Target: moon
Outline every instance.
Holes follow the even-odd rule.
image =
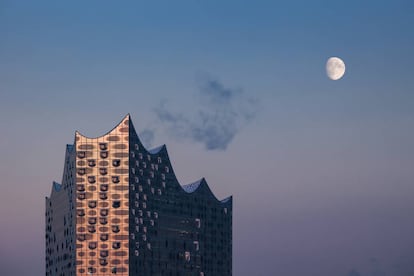
[[[346,70],[345,64],[343,60],[337,57],[331,57],[327,60],[326,65],[326,73],[328,77],[332,80],[338,80],[343,77],[343,76],[345,73],[345,68]]]

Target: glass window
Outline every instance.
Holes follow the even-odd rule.
[[[107,257],[108,257],[109,253],[107,250],[101,250],[100,253],[100,257],[104,258]]]
[[[85,190],[85,186],[82,184],[77,184],[77,191],[82,192],[86,191]]]
[[[86,169],[84,168],[78,168],[77,171],[79,175],[84,175],[86,173]]]
[[[100,211],[100,215],[103,216],[107,216],[109,211],[108,209],[101,209]]]
[[[96,165],[96,161],[93,159],[89,159],[88,162],[88,166],[93,167],[97,166]]]
[[[109,263],[108,262],[105,258],[100,258],[99,263],[101,264],[99,265],[105,266]]]
[[[88,246],[90,250],[91,249],[96,249],[97,245],[97,243],[95,242],[90,242]]]
[[[97,202],[93,200],[94,201],[89,201],[88,204],[89,208],[95,208],[97,204]]]
[[[119,159],[114,159],[112,162],[113,166],[116,167],[120,166],[121,160]]]
[[[96,231],[96,229],[94,225],[88,225],[88,232],[93,233],[97,232]]]
[[[105,225],[107,224],[107,218],[105,217],[101,217],[99,218],[100,224]]]
[[[106,150],[107,148],[107,143],[99,143],[99,146],[100,150]]]
[[[189,262],[190,262],[191,258],[190,252],[188,251],[186,251],[185,253],[185,257],[184,255],[186,261]]]
[[[114,233],[118,233],[120,231],[120,227],[118,225],[114,225],[112,226],[112,230]]]
[[[108,157],[108,151],[101,151],[100,153],[100,157],[104,159]]]

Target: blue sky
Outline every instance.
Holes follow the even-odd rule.
[[[43,274],[44,197],[50,193],[52,180],[61,180],[65,144],[73,142],[75,129],[89,136],[97,136],[108,131],[127,113],[131,114],[137,130],[153,132],[152,145],[167,144],[177,176],[183,185],[204,176],[219,198],[234,194],[234,275],[356,275],[413,275],[414,269],[413,209],[414,117],[413,47],[414,5],[409,1],[368,1],[150,1],[73,1],[66,3],[51,1],[0,1],[0,125],[2,132],[0,143],[0,223],[2,227],[0,265],[8,275]],[[157,112],[160,107],[181,118],[177,123],[186,130],[204,126],[199,112],[222,115],[208,121],[215,130],[228,123],[229,110],[239,114],[233,120],[237,125],[225,147],[207,148],[205,140],[187,131],[176,133],[177,122],[163,121]],[[231,108],[204,104],[203,87],[210,82],[217,82],[223,90],[206,91],[232,91]],[[324,70],[326,59],[336,55],[344,59],[348,70],[342,80],[332,81],[327,78]],[[254,111],[249,119],[242,119],[247,98],[255,100]]]

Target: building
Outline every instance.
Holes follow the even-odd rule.
[[[54,182],[50,197],[46,197],[46,275],[175,275],[188,275],[205,276],[232,275],[232,196],[220,201],[213,195],[204,178],[194,183],[182,186],[178,182],[174,174],[165,145],[151,150],[145,149],[139,139],[128,114],[115,128],[105,135],[95,138],[89,138],[76,131],[74,144],[66,147],[63,177],[61,184]]]

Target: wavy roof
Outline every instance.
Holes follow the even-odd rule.
[[[147,150],[140,140],[138,135],[131,120],[129,113],[124,119],[128,119],[130,123],[130,127],[132,131],[137,137],[141,147],[150,155],[156,158],[164,153],[167,157],[169,166],[171,167],[172,172],[175,181],[182,190],[184,192],[188,194],[192,194],[205,192],[209,194],[214,199],[218,202],[224,204],[232,201],[232,195],[222,200],[217,199],[217,198],[211,190],[204,177],[199,180],[189,184],[183,185],[180,184],[176,176],[168,154],[167,148],[165,144],[154,148],[149,150]]]
[[[232,195],[222,200],[218,200],[213,193],[209,187],[205,179],[203,178],[199,180],[189,184],[183,185],[180,184],[175,174],[171,163],[169,157],[166,144],[147,150],[140,140],[131,120],[130,115],[131,114],[127,114],[114,128],[105,134],[97,137],[89,137],[82,134],[78,131],[76,131],[76,135],[82,136],[86,138],[94,139],[103,137],[109,134],[119,127],[127,120],[129,121],[130,131],[135,134],[138,139],[141,148],[143,148],[145,152],[156,158],[163,154],[167,155],[168,164],[171,168],[173,176],[175,181],[182,190],[184,192],[188,194],[192,194],[205,192],[207,193],[218,202],[225,204],[232,201]],[[67,145],[67,152],[72,152],[74,149],[74,145]],[[54,188],[53,190],[59,191],[61,189],[57,187],[58,183],[54,182],[53,186]]]

